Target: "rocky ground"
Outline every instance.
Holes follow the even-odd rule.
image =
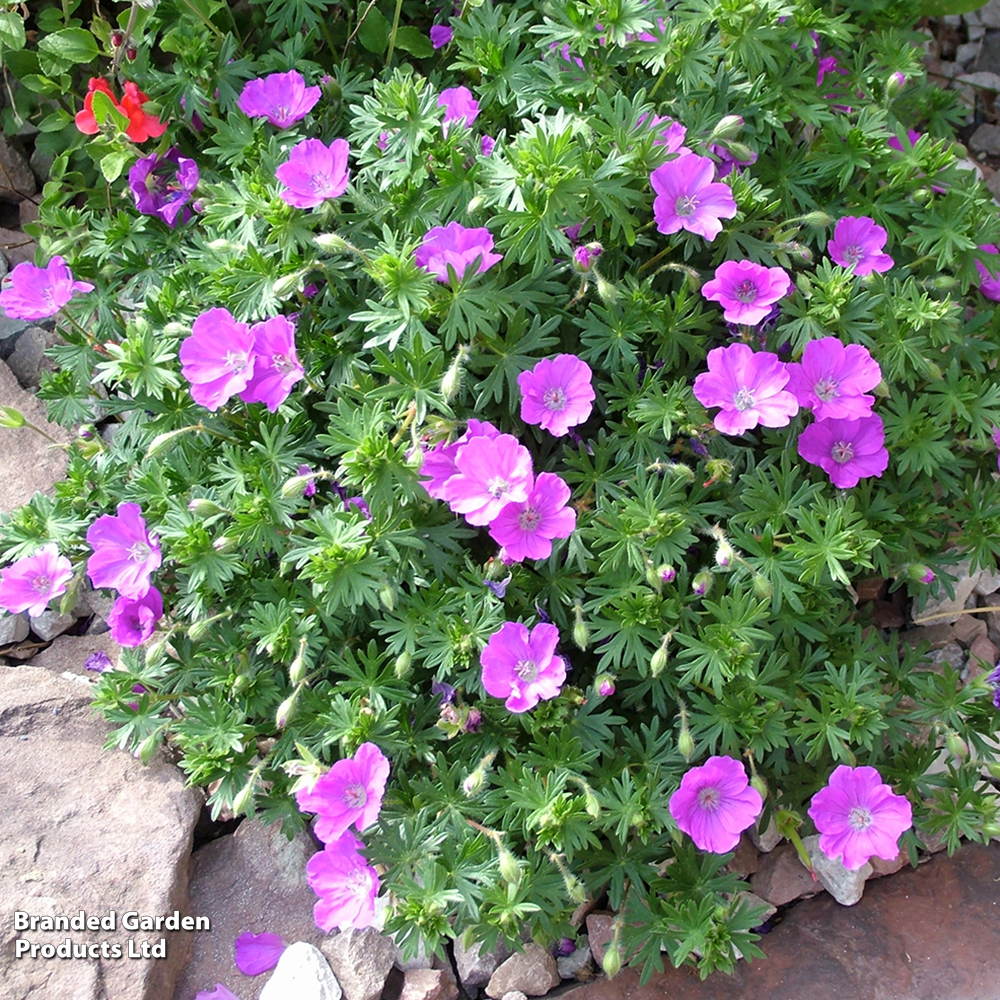
[[[703,983],[689,970],[669,970],[642,988],[633,969],[607,981],[597,970],[611,931],[611,916],[595,902],[580,910],[577,936],[557,956],[530,942],[517,954],[456,945],[446,958],[404,961],[394,941],[374,930],[327,936],[316,929],[303,869],[317,842],[304,833],[291,841],[257,821],[211,823],[200,791],[186,788],[181,771],[162,758],[146,768],[121,750],[102,751],[109,729],[89,708],[92,680],[82,664],[96,650],[118,659],[104,620],[111,602],[90,591],[68,614],[0,615],[0,759],[6,779],[4,820],[0,821],[0,1000],[187,1000],[221,982],[243,1000],[496,1000],[517,1000],[568,988],[582,1000],[731,1000],[791,1000],[996,1000],[1000,995],[1000,844],[967,847],[950,860],[932,843],[915,870],[904,858],[867,865],[858,873],[818,863],[816,882],[772,827],[745,835],[732,865],[751,884],[752,903],[769,908],[761,943],[768,960],[741,965],[733,978],[715,976]],[[901,589],[889,594],[889,581],[873,578],[854,582],[859,619],[912,644],[930,643],[921,669],[958,671],[968,684],[1000,657],[1000,610],[1000,572],[970,572],[968,564],[955,563],[955,597],[938,596],[912,608]],[[40,490],[49,494],[65,472],[68,431],[45,422],[44,407],[33,394],[49,361],[42,354],[57,338],[52,327],[0,316],[0,405],[16,408],[57,442],[28,429],[0,430],[0,512],[11,511]],[[944,85],[958,88],[970,111],[962,137],[991,190],[1000,197],[1000,0],[973,14],[928,23],[928,69]],[[60,944],[66,934],[14,930],[14,910],[40,916],[78,913],[102,915],[110,910],[209,917],[211,932],[71,932],[74,940],[126,945],[128,939],[168,940],[165,960],[15,960],[14,939]],[[0,135],[0,276],[35,250],[22,228],[36,217],[35,199],[47,164]],[[243,931],[278,933],[294,945],[272,973],[250,978],[234,969],[233,942]],[[816,862],[815,837],[806,839]]]

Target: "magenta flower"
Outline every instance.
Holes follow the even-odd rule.
[[[493,439],[484,435],[472,437],[457,450],[455,461],[457,472],[447,480],[444,486],[444,497],[453,512],[463,514],[469,523],[475,525],[488,525],[508,503],[519,503],[526,500],[533,483],[531,454],[512,435],[502,434]]]
[[[788,372],[776,355],[768,352],[753,352],[747,344],[735,343],[725,347],[714,348],[708,355],[709,372],[697,375],[694,384],[694,396],[706,407],[722,407],[713,420],[715,428],[723,434],[741,434],[759,424],[766,427],[784,427],[799,409],[796,398],[784,388],[788,381]]]
[[[101,673],[114,669],[113,663],[107,653],[102,650],[98,650],[86,657],[83,666],[85,670]]]
[[[913,148],[921,137],[921,133],[911,129],[907,133],[907,140],[909,149]],[[900,139],[895,136],[887,140],[887,145],[892,148],[902,152],[904,148]]]
[[[307,498],[316,494],[317,490],[315,479],[310,478],[303,488],[303,497]],[[300,464],[297,468],[296,476],[311,476],[314,471],[311,466],[304,464]]]
[[[309,789],[300,789],[295,796],[300,810],[316,813],[315,833],[325,844],[335,841],[353,824],[359,832],[372,825],[378,817],[390,768],[389,761],[374,743],[362,743],[352,758],[340,760]]]
[[[58,255],[52,257],[44,269],[28,262],[23,262],[14,267],[8,279],[9,284],[0,291],[0,305],[9,318],[35,320],[53,316],[70,301],[75,292],[86,293],[95,289],[93,284],[75,280],[63,257]]]
[[[196,402],[213,411],[217,410],[233,396],[244,391],[254,374],[254,336],[246,323],[238,322],[227,309],[216,307],[200,314],[193,323],[191,336],[182,343],[179,352],[183,374],[191,384],[191,395]]]
[[[880,477],[887,468],[889,457],[884,445],[884,430],[882,421],[875,413],[861,419],[828,419],[820,420],[806,428],[800,435],[798,441],[798,453],[805,460],[824,469],[836,487],[845,489],[855,487],[861,478],[871,476]]]
[[[610,675],[605,674],[598,677],[595,682],[599,695],[603,697],[611,697],[616,691],[615,679]]]
[[[739,842],[741,832],[751,826],[763,808],[763,800],[759,792],[750,786],[744,766],[740,761],[728,756],[711,756],[703,766],[693,767],[685,773],[678,789],[669,799],[669,811],[680,829],[689,835],[699,849],[720,854],[735,850]]]
[[[11,613],[28,612],[31,617],[39,616],[46,608],[50,600],[65,593],[69,582],[73,576],[72,564],[68,558],[59,554],[56,544],[50,543],[42,546],[31,555],[20,559],[0,572],[0,607]]]
[[[269,122],[279,128],[287,128],[307,115],[319,100],[322,91],[319,86],[306,87],[304,78],[299,72],[292,70],[285,73],[275,73],[262,78],[255,78],[246,83],[237,102],[238,107],[249,117],[266,117]]]
[[[452,27],[445,25],[435,25],[430,28],[429,34],[432,45],[435,50],[442,48],[451,43],[454,33]]]
[[[654,146],[665,147],[665,152],[683,155],[690,155],[690,150],[683,146],[686,136],[686,127],[666,116],[655,115],[650,119],[648,114],[643,114],[637,121],[637,127],[643,127],[655,131],[656,135],[653,142]]]
[[[882,782],[879,772],[871,766],[853,767],[841,764],[832,772],[828,784],[813,796],[808,812],[820,834],[819,845],[821,851],[832,860],[842,860],[844,867],[852,871],[860,868],[873,856],[892,861],[898,854],[898,837],[912,826],[912,807],[907,798],[894,793],[890,787]]]
[[[474,99],[470,90],[464,86],[459,86],[442,90],[438,100],[437,105],[445,108],[444,122],[447,131],[447,123],[454,121],[457,123],[461,122],[466,127],[471,127],[478,116],[480,110],[479,103]]]
[[[786,388],[795,395],[801,407],[812,409],[817,419],[857,419],[871,415],[874,396],[864,394],[879,384],[882,377],[880,368],[867,349],[859,345],[844,345],[836,337],[825,337],[807,344],[800,363],[786,364],[789,380]]]
[[[112,638],[123,647],[136,648],[151,637],[163,613],[162,595],[156,587],[151,586],[142,597],[135,599],[122,596],[117,598],[107,618]]]
[[[548,558],[552,551],[552,539],[570,537],[576,525],[576,510],[567,506],[571,493],[570,488],[557,474],[545,472],[539,474],[525,502],[507,504],[489,524],[489,534],[506,552],[513,561],[520,562],[526,558],[537,559]]]
[[[287,945],[280,936],[269,933],[256,934],[245,932],[237,937],[234,943],[235,963],[240,972],[248,976],[255,976],[272,969],[276,966]]]
[[[195,995],[195,1000],[241,1000],[234,994],[223,984],[217,983],[213,990],[209,991],[200,991]]]
[[[479,261],[474,273],[483,273],[502,259],[502,255],[491,252],[495,241],[487,228],[468,228],[457,222],[452,222],[444,227],[434,227],[427,232],[422,242],[415,250],[416,265],[435,275],[439,282],[450,281],[448,271],[449,265],[459,280],[463,279],[470,267]]]
[[[751,150],[748,159],[741,159],[736,156],[726,147],[720,144],[713,144],[709,147],[712,154],[720,160],[717,176],[721,179],[727,177],[735,170],[737,174],[743,173],[741,168],[755,164],[759,156]]]
[[[199,182],[199,168],[194,160],[181,156],[177,149],[172,148],[162,155],[154,153],[135,161],[129,172],[129,183],[137,209],[141,213],[156,217],[171,227],[175,227],[179,216],[182,223],[191,218],[191,209],[187,206]]]
[[[737,214],[737,207],[729,186],[723,183],[714,183],[715,165],[709,158],[691,154],[666,162],[652,172],[650,181],[656,195],[653,210],[658,232],[671,234],[683,229],[700,235],[710,242],[723,230],[720,218],[731,218]]]
[[[375,902],[380,886],[379,876],[359,852],[365,845],[352,834],[346,832],[337,840],[326,844],[324,850],[313,855],[307,863],[306,869],[307,883],[320,898],[314,906],[314,918],[318,927],[328,933],[336,929],[363,929],[372,925],[375,915]]]
[[[996,277],[991,276],[988,270],[978,259],[975,265],[980,276],[980,291],[985,297],[994,301],[1000,301],[1000,274]],[[991,244],[981,245],[977,249],[993,254],[1000,252],[995,245]],[[996,266],[1000,267],[999,259]]]
[[[429,476],[430,480],[420,482],[432,498],[445,500],[444,489],[449,478],[459,473],[455,462],[459,449],[472,437],[483,436],[495,439],[501,432],[489,422],[469,419],[466,432],[456,441],[450,444],[439,442],[424,456],[420,470],[420,476]]]
[[[506,622],[489,640],[481,654],[483,686],[490,695],[506,699],[505,707],[514,714],[530,710],[541,700],[550,700],[558,695],[566,677],[566,665],[562,657],[555,655],[559,632],[556,626],[548,623],[539,623],[531,632],[521,623]]]
[[[482,156],[486,157],[490,157],[496,145],[496,140],[487,134],[481,137],[480,147]]]
[[[522,395],[520,417],[527,423],[541,426],[555,436],[567,435],[570,427],[583,423],[590,415],[595,394],[591,383],[592,371],[585,361],[572,354],[562,354],[552,359],[542,359],[529,371],[522,372],[517,379]]]
[[[731,323],[754,325],[762,321],[768,314],[774,304],[794,288],[788,273],[779,267],[768,268],[745,260],[724,262],[715,270],[715,277],[702,287],[702,293],[707,300],[719,302],[724,308],[724,319]]]
[[[292,148],[288,159],[277,167],[275,174],[278,181],[286,188],[279,195],[290,206],[303,209],[314,208],[328,199],[340,197],[347,189],[349,179],[348,166],[349,144],[345,139],[337,138],[328,146],[319,139],[305,139]]]
[[[94,550],[88,561],[86,571],[95,588],[116,588],[123,597],[137,599],[144,596],[150,588],[150,574],[161,565],[161,551],[156,539],[147,530],[140,506],[134,503],[123,503],[118,506],[116,515],[102,515],[88,529],[86,539]]]
[[[853,267],[855,275],[864,276],[876,271],[883,272],[892,268],[894,261],[886,254],[882,253],[887,237],[886,230],[878,225],[869,217],[847,217],[840,218],[835,226],[834,237],[827,244],[828,253],[835,263],[843,267]]]
[[[252,374],[239,397],[246,403],[263,402],[273,414],[278,407],[288,396],[292,388],[305,374],[297,356],[295,342],[295,327],[289,319],[282,315],[253,325],[250,330],[253,340],[253,363]]]

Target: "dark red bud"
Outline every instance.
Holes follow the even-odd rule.
[[[113,47],[117,48],[121,46],[124,40],[123,33],[116,31],[111,34],[111,43]]]
[[[137,57],[137,50],[133,47],[129,47],[126,51],[126,56],[129,61],[134,61]]]

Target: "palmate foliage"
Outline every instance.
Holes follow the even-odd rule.
[[[366,847],[397,907],[387,926],[437,952],[448,935],[560,938],[583,895],[605,896],[621,918],[621,950],[651,975],[666,957],[710,972],[757,953],[736,878],[679,836],[666,803],[688,765],[676,747],[683,717],[701,759],[715,752],[749,760],[771,788],[766,810],[803,809],[837,763],[871,763],[914,803],[915,827],[902,842],[913,852],[926,836],[985,838],[996,829],[996,796],[979,771],[998,718],[983,687],[918,667],[919,653],[882,636],[849,598],[851,581],[874,574],[905,584],[907,566],[953,562],[957,550],[992,568],[1000,551],[1000,498],[991,428],[1000,422],[1000,391],[993,375],[1000,319],[975,289],[977,245],[1000,241],[1000,221],[987,190],[957,166],[952,98],[923,82],[913,2],[819,5],[771,0],[559,0],[466,4],[449,49],[430,50],[426,3],[253,0],[248,10],[213,0],[164,0],[137,18],[138,59],[126,69],[173,123],[166,139],[200,164],[200,215],[174,230],[135,212],[126,184],[100,176],[109,144],[80,136],[57,98],[108,67],[103,56],[52,58],[3,27],[4,59],[21,84],[3,122],[41,121],[38,146],[56,157],[37,228],[45,256],[60,252],[97,291],[69,307],[76,319],[39,394],[66,425],[114,420],[113,443],[81,438],[54,501],[40,497],[3,520],[2,551],[9,560],[50,539],[83,565],[86,525],[124,500],[138,502],[162,543],[167,632],[101,680],[97,701],[114,727],[110,742],[148,756],[168,739],[193,782],[218,784],[210,803],[302,827],[289,787],[311,754],[328,765],[370,739],[393,760],[387,802]],[[798,354],[810,339],[833,335],[869,348],[886,377],[878,400],[891,460],[886,474],[842,493],[796,455],[795,439],[807,420],[730,439],[716,435],[690,388],[710,349],[731,336],[697,288],[725,258],[789,268],[797,284],[766,344]],[[418,485],[419,454],[475,416],[519,436],[540,470],[556,471],[571,485],[579,528],[544,561],[516,566],[502,600],[483,581],[499,577],[495,546]],[[192,403],[176,354],[196,315],[220,304],[245,321],[296,312],[298,349],[309,376],[275,414],[235,400],[215,415]],[[717,143],[758,153],[754,166],[729,178],[740,211],[715,241],[655,232],[649,174],[666,156],[643,118],[657,113],[685,123],[695,152]],[[482,691],[478,653],[504,620],[533,624],[546,614],[558,626],[571,673],[560,697],[518,717]],[[577,353],[594,368],[597,405],[578,436],[557,439],[519,420],[518,373],[559,352]],[[350,140],[352,185],[342,199],[307,213],[284,204],[273,171],[302,137]],[[414,265],[413,251],[428,228],[454,220],[492,230],[503,264],[466,281],[442,285]],[[292,68],[327,82],[312,117],[284,132],[240,114],[234,103],[246,78]],[[889,232],[892,271],[857,280],[824,258],[833,219],[868,214]],[[445,680],[484,715],[477,733],[442,726],[431,680]],[[440,90],[467,82],[483,107],[473,130],[441,128]],[[840,62],[851,111],[839,110],[818,86],[811,31]],[[601,279],[581,289],[565,227],[583,223],[582,240],[602,242]],[[950,734],[968,743],[970,756],[926,774]],[[446,399],[441,380],[460,345],[468,350],[458,391]],[[304,463],[320,473],[314,498],[289,481]],[[65,31],[62,4],[37,15],[41,32]],[[713,561],[720,527],[738,554],[725,568]],[[331,480],[369,503],[373,521],[345,503]],[[916,125],[926,134],[902,153],[886,144]],[[616,676],[617,694],[602,699],[592,683],[603,672]],[[693,577],[708,568],[713,586],[703,599],[692,594]],[[742,116],[738,137],[713,134],[726,115]],[[288,668],[300,656],[308,683],[294,686]],[[480,155],[480,134],[498,139],[491,157]],[[297,691],[283,729],[275,710]],[[108,52],[109,25],[89,26]],[[650,660],[662,645],[669,661],[657,672]]]

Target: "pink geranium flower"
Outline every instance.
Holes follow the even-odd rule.
[[[38,617],[46,608],[50,600],[65,593],[69,582],[73,576],[72,564],[68,558],[59,554],[56,543],[49,543],[41,547],[31,555],[20,559],[0,572],[0,607],[11,613],[28,612],[31,617]]]
[[[446,109],[444,119],[446,132],[448,123],[453,121],[470,128],[478,116],[480,109],[479,104],[474,98],[470,90],[464,86],[452,87],[441,92],[437,104]]]
[[[94,284],[75,280],[63,256],[55,255],[43,269],[25,261],[14,267],[4,288],[0,292],[0,306],[8,317],[33,320],[54,316],[77,292],[86,293],[94,289]]]
[[[552,551],[552,539],[570,537],[576,525],[576,510],[567,506],[571,493],[570,488],[557,474],[543,472],[538,476],[530,493],[524,503],[511,503],[505,506],[489,525],[490,536],[503,547],[511,561],[520,562],[526,558],[537,559],[548,558]]]
[[[280,197],[291,206],[304,209],[313,208],[327,200],[343,195],[347,188],[349,180],[348,163],[349,145],[346,140],[339,138],[333,140],[328,146],[319,139],[305,139],[290,150],[288,160],[276,167],[275,176],[285,189],[280,192]]]
[[[726,853],[735,849],[739,842],[741,832],[751,826],[763,808],[763,800],[759,792],[750,786],[744,766],[740,761],[728,756],[712,756],[701,766],[692,768],[685,773],[678,789],[669,800],[669,811],[680,829],[689,835],[699,849],[714,853]]]
[[[883,272],[891,269],[894,263],[891,257],[882,252],[887,238],[886,230],[878,225],[869,217],[848,217],[840,218],[835,226],[834,237],[827,244],[828,253],[834,262],[843,267],[853,267],[855,275],[864,276],[876,271]]]
[[[444,498],[455,513],[463,514],[469,523],[475,525],[488,525],[507,504],[525,501],[533,483],[531,454],[510,435],[502,434],[494,438],[483,436],[472,437],[457,450],[455,461],[457,471],[444,485]]]
[[[828,419],[820,420],[806,428],[800,435],[798,441],[798,453],[805,460],[822,468],[829,474],[832,483],[839,488],[845,489],[855,487],[861,478],[871,476],[880,477],[888,465],[889,455],[884,446],[884,430],[882,421],[875,413],[860,419]]]
[[[285,73],[274,73],[262,78],[250,79],[245,85],[237,102],[238,107],[249,117],[266,117],[271,124],[280,128],[287,128],[307,115],[319,100],[322,91],[319,86],[306,87],[304,77],[298,71],[292,70]]]
[[[789,380],[786,388],[795,395],[801,407],[812,409],[817,419],[856,419],[869,416],[875,399],[866,393],[878,385],[882,377],[880,368],[867,349],[859,345],[845,345],[835,337],[824,337],[807,344],[800,363],[786,364]]]
[[[416,265],[435,275],[439,282],[449,282],[448,268],[449,264],[460,281],[465,276],[470,267],[478,262],[474,273],[483,273],[502,259],[502,255],[493,253],[494,239],[486,227],[468,228],[457,222],[452,222],[444,227],[434,227],[427,232],[422,242],[415,250]]]
[[[1000,301],[1000,275],[993,277],[984,265],[977,259],[976,267],[980,277],[980,291],[985,297],[995,301]],[[995,245],[991,244],[981,245],[977,249],[993,254],[1000,252]],[[1000,268],[1000,259],[995,262]]]
[[[315,829],[316,837],[327,843],[337,840],[352,824],[360,832],[375,822],[380,810],[390,766],[387,758],[374,743],[362,743],[352,758],[340,760],[309,789],[300,789],[295,796],[300,810],[317,814]]]
[[[511,712],[520,713],[530,710],[541,700],[548,700],[557,697],[566,677],[565,660],[555,654],[559,631],[553,624],[543,623],[536,625],[529,635],[528,629],[521,623],[506,622],[489,640],[481,654],[483,687],[492,696],[505,698],[505,707]]]
[[[907,798],[894,793],[890,787],[882,782],[879,772],[871,766],[853,767],[841,764],[831,774],[828,785],[813,796],[808,812],[820,834],[819,845],[821,851],[832,860],[842,859],[843,866],[852,871],[860,868],[873,856],[892,861],[898,854],[898,837],[912,826],[912,807]]]
[[[289,395],[293,386],[304,376],[304,369],[297,356],[295,341],[295,327],[289,319],[282,315],[253,325],[249,331],[253,339],[253,362],[252,375],[239,396],[245,403],[263,402],[273,414],[277,408]]]
[[[234,943],[234,951],[235,963],[240,972],[248,976],[255,976],[272,969],[276,966],[287,945],[280,936],[270,933],[255,934],[246,932],[237,937]]]
[[[653,142],[654,146],[664,147],[666,153],[678,153],[682,155],[688,155],[692,152],[683,146],[686,136],[686,127],[666,116],[653,115],[651,119],[648,114],[642,114],[637,121],[637,127],[644,127],[654,131],[656,135]]]
[[[112,607],[107,619],[112,638],[121,646],[132,648],[138,647],[152,635],[163,613],[163,602],[161,593],[156,587],[150,586],[146,593],[139,598],[119,597]]]
[[[430,29],[429,34],[432,46],[436,50],[445,47],[451,43],[454,33],[452,27],[445,25],[433,25]]]
[[[731,218],[737,214],[737,207],[728,184],[715,183],[715,163],[709,158],[691,154],[681,156],[662,165],[652,172],[650,180],[656,196],[652,207],[658,231],[669,235],[683,229],[702,236],[711,242],[722,230],[721,218]]]
[[[307,883],[320,898],[314,906],[314,918],[318,927],[327,932],[339,929],[363,929],[372,925],[375,917],[375,902],[380,886],[380,880],[375,870],[367,864],[360,851],[365,845],[352,834],[345,832],[338,840],[327,843],[322,851],[313,855],[307,863],[306,869]]]
[[[907,131],[907,141],[909,149],[912,149],[920,139],[922,134],[912,129]],[[895,136],[887,140],[887,145],[892,148],[902,152],[904,148],[900,139]]]
[[[585,361],[572,354],[561,354],[554,358],[540,360],[533,369],[520,373],[517,380],[522,394],[520,417],[527,423],[538,425],[556,436],[566,435],[570,427],[580,424],[590,416],[595,393],[591,383],[592,371]]]
[[[494,439],[500,435],[500,431],[488,422],[470,419],[465,433],[456,441],[450,444],[439,442],[424,456],[420,469],[420,475],[431,478],[420,482],[432,498],[445,500],[445,485],[450,478],[459,473],[455,462],[459,449],[472,437],[485,436]]]
[[[794,396],[784,388],[788,381],[788,372],[776,355],[766,352],[753,352],[747,344],[737,343],[714,349],[707,354],[709,371],[698,375],[694,384],[694,396],[706,407],[722,407],[713,420],[715,428],[725,434],[741,434],[759,424],[766,427],[784,427],[798,411],[798,404]]]
[[[156,539],[147,530],[140,506],[134,503],[123,503],[118,506],[116,515],[102,515],[88,529],[86,539],[94,550],[87,563],[87,573],[95,588],[116,588],[123,597],[135,599],[143,597],[151,587],[150,574],[161,565],[161,551]]]
[[[227,309],[217,307],[203,312],[194,321],[191,335],[180,346],[179,354],[183,374],[191,384],[191,397],[198,403],[213,411],[217,410],[231,398],[245,390],[254,373],[254,337],[246,323],[238,322]]]
[[[786,271],[779,267],[768,268],[748,261],[726,261],[716,269],[714,278],[703,285],[702,293],[707,300],[719,302],[724,308],[724,319],[730,323],[754,325],[760,322],[767,316],[775,302],[789,293],[794,286]]]

